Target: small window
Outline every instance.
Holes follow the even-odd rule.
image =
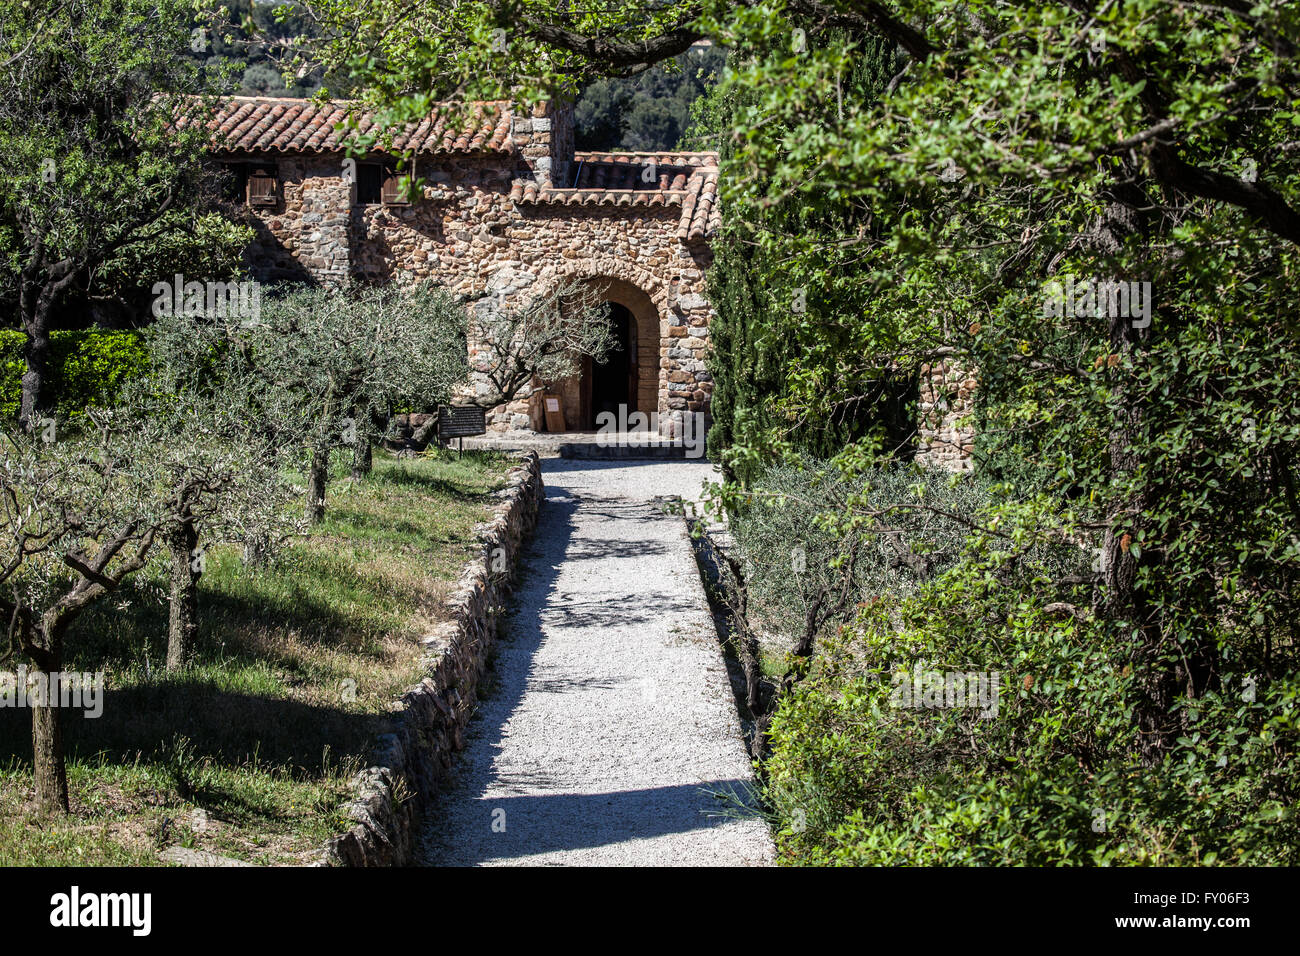
[[[382,179],[383,167],[376,163],[362,163],[357,166],[356,200],[358,204],[371,205],[380,203],[382,198]]]
[[[392,165],[375,162],[357,164],[357,203],[364,205],[384,204],[389,205],[406,205],[408,201],[400,186],[400,180],[404,174],[398,173]]]
[[[275,206],[278,200],[278,182],[274,168],[260,167],[253,167],[247,176],[247,201],[250,206]]]

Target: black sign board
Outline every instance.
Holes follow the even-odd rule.
[[[453,438],[486,434],[486,410],[478,406],[441,406],[439,410],[438,431],[439,437],[444,440]]]

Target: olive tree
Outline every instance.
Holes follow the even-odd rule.
[[[466,379],[465,313],[445,291],[429,286],[286,289],[263,303],[260,318],[251,322],[227,321],[220,330],[238,363],[259,391],[267,427],[282,429],[283,437],[307,450],[307,515],[314,523],[324,516],[331,450],[371,440],[373,412],[401,402],[430,404],[447,401],[454,387]]]
[[[257,493],[247,451],[230,443],[208,443],[216,427],[211,400],[152,393],[116,409],[89,409],[80,430],[59,434],[56,428],[6,433],[0,443],[0,613],[7,624],[5,659],[19,653],[34,664],[34,678],[49,687],[51,676],[61,674],[70,627],[92,603],[118,590],[128,577],[144,569],[165,542],[177,540],[181,516],[222,510],[235,495]],[[42,809],[68,811],[69,804],[58,700],[47,697],[33,702],[33,741],[36,796]],[[192,548],[183,555],[187,565],[192,559]]]
[[[167,666],[170,671],[184,666],[191,657],[198,624],[198,583],[205,568],[207,551],[218,543],[255,542],[259,556],[303,530],[302,522],[289,510],[297,491],[287,475],[287,458],[292,450],[283,440],[286,433],[299,434],[306,425],[301,409],[275,408],[276,426],[268,427],[268,413],[255,378],[243,373],[238,356],[222,346],[213,323],[202,315],[160,316],[151,330],[151,374],[135,392],[136,412],[170,428],[158,453],[168,461],[172,474],[201,474],[205,480],[176,483],[168,500],[170,519],[163,532],[170,582]]]
[[[473,403],[490,408],[516,400],[526,388],[532,392],[542,385],[577,374],[584,356],[601,362],[616,342],[608,315],[608,307],[594,285],[577,280],[565,280],[545,293],[528,298],[517,299],[497,293],[475,303],[471,332],[475,353],[471,368],[477,379]]]

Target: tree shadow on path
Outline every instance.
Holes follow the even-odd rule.
[[[590,524],[577,536],[578,515],[619,520],[623,530],[649,520],[679,520],[659,512],[652,504],[595,499],[558,481],[549,484],[531,546],[523,557],[520,579],[493,674],[494,684],[471,724],[467,749],[426,821],[424,862],[434,865],[464,865],[633,843],[673,834],[698,832],[701,844],[709,842],[708,831],[725,824],[741,804],[752,806],[751,780],[732,779],[643,786],[630,783],[630,789],[583,793],[563,792],[572,782],[552,779],[545,764],[499,767],[495,762],[505,745],[505,727],[518,712],[526,695],[622,691],[630,679],[540,673],[536,661],[548,627],[595,628],[664,621],[677,609],[652,602],[615,601],[608,597],[578,600],[558,588],[562,567],[576,560],[624,559],[671,550],[657,535],[635,536],[621,540],[592,540]],[[617,864],[620,851],[601,854]],[[492,789],[518,792],[484,796]],[[520,790],[554,790],[540,795]]]

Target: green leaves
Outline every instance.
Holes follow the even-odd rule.
[[[128,380],[144,372],[148,364],[148,353],[138,332],[83,331],[57,331],[52,334],[51,391],[60,397],[54,410],[57,417],[64,419],[81,417],[89,406],[106,407],[112,405]],[[20,393],[20,381],[24,370],[23,352],[24,334],[10,330],[0,330],[0,414],[8,428],[17,417]]]
[[[1140,0],[1089,8],[1045,0],[894,0],[887,10],[914,30],[886,37],[842,4],[833,30],[776,0],[640,7],[626,3],[562,17],[540,0],[513,4],[507,25],[488,3],[409,7],[379,0],[313,1],[341,29],[338,53],[348,52],[378,101],[414,111],[423,95],[528,97],[571,90],[573,82],[677,56],[670,42],[704,35],[729,48],[727,71],[695,109],[694,143],[720,148],[725,224],[711,278],[715,426],[709,444],[749,491],[771,461],[791,462],[780,487],[795,498],[799,454],[835,459],[836,478],[849,486],[908,445],[915,378],[940,355],[978,378],[976,462],[1004,490],[932,582],[866,608],[851,634],[832,641],[807,687],[776,719],[769,795],[783,813],[805,810],[810,825],[784,839],[792,859],[822,862],[1281,862],[1294,860],[1294,820],[1261,820],[1258,806],[1295,803],[1295,648],[1300,645],[1300,549],[1289,539],[1300,518],[1300,360],[1294,304],[1300,171],[1294,162],[1300,32],[1295,5],[1277,0],[1228,7]],[[888,708],[886,672],[901,653],[1003,672],[1017,693],[995,722],[955,712],[919,714]],[[1150,325],[1090,308],[1045,315],[1045,283],[1070,276],[1152,283]],[[848,495],[803,517],[827,568],[844,542],[871,532],[862,497]],[[1192,745],[1144,766],[1137,723],[1155,712]],[[789,512],[761,516],[739,488],[722,492],[751,525],[758,554],[776,547]],[[1109,532],[1133,582],[1091,569]],[[1221,687],[1258,683],[1258,705],[1245,712]],[[506,52],[491,49],[492,30],[507,28]]]

